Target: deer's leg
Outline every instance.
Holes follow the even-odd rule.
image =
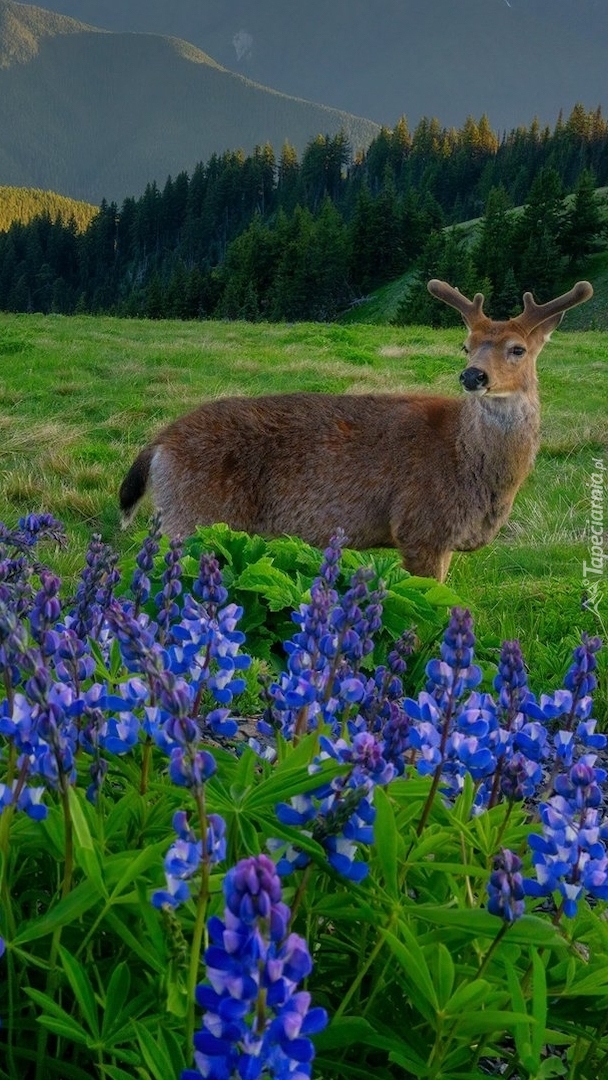
[[[400,545],[400,550],[405,567],[412,575],[424,577],[434,577],[439,582],[443,582],[447,575],[452,555],[452,552],[423,552],[410,550]]]

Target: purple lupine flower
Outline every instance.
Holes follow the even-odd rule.
[[[608,857],[604,841],[606,833],[600,817],[601,790],[599,786],[606,778],[605,770],[594,767],[594,755],[585,755],[568,772],[557,777],[555,781],[556,794],[540,805],[542,835],[532,834],[528,838],[536,879],[526,879],[524,883],[526,894],[533,896],[550,896],[557,891],[562,895],[561,909],[566,916],[573,917],[576,913],[578,902],[585,893],[600,899],[608,899]]]
[[[166,888],[152,893],[152,904],[159,909],[166,907],[175,908],[191,898],[190,883],[199,871],[204,857],[211,866],[222,861],[226,858],[226,824],[219,815],[209,814],[206,819],[207,831],[204,854],[202,839],[197,838],[196,834],[189,824],[188,817],[185,811],[177,811],[173,818],[173,825],[177,838],[169,849],[164,861]]]
[[[35,596],[29,615],[30,630],[33,638],[39,646],[43,655],[48,658],[54,655],[58,649],[59,638],[55,628],[61,613],[61,601],[59,595],[59,591],[61,583],[59,578],[44,569],[40,575],[41,588]]]
[[[501,718],[503,725],[509,728],[526,700],[530,693],[527,682],[527,677],[519,640],[506,641],[502,643],[498,666],[498,672],[494,680],[494,688],[499,694],[499,705],[503,714]]]
[[[182,572],[181,560],[183,553],[183,546],[181,538],[172,538],[164,558],[165,566],[161,579],[162,589],[155,597],[155,603],[158,610],[157,620],[159,627],[158,641],[162,645],[171,643],[171,626],[180,613],[176,598],[181,594],[182,588],[181,580]]]
[[[508,849],[503,848],[494,860],[494,867],[487,886],[488,897],[487,908],[490,913],[499,916],[507,923],[511,923],[522,916],[525,908],[524,901],[525,894],[522,873],[522,861],[518,856]]]
[[[76,592],[75,606],[66,619],[66,626],[72,629],[78,637],[84,639],[90,636],[94,638],[98,636],[105,612],[112,600],[114,587],[119,579],[119,573],[116,568],[117,555],[103,542],[99,534],[93,534],[85,556],[85,563]]]
[[[240,861],[226,876],[223,887],[226,903],[223,920],[214,916],[209,922],[210,945],[205,954],[208,983],[197,986],[196,999],[204,1010],[201,1028],[194,1036],[194,1068],[182,1072],[182,1080],[239,1076],[243,1080],[263,1076],[303,1080],[310,1075],[314,1050],[309,1036],[323,1030],[328,1020],[324,1009],[311,1008],[311,995],[298,989],[298,983],[311,972],[312,963],[307,944],[298,934],[288,932],[290,910],[282,901],[281,884],[272,860],[263,854]]]
[[[136,566],[131,583],[131,590],[134,606],[134,614],[136,615],[149,598],[151,588],[149,574],[154,570],[154,560],[160,549],[159,541],[161,536],[160,515],[154,515],[151,521],[149,530],[135,559]]]
[[[185,598],[180,622],[172,627],[171,668],[177,674],[188,674],[192,684],[210,691],[220,706],[229,705],[235,695],[245,689],[245,682],[237,673],[246,669],[252,659],[239,651],[246,637],[237,627],[243,612],[236,604],[223,604],[227,597],[218,564],[214,557],[202,555],[199,577],[195,585],[200,601],[188,594]],[[224,730],[223,734],[235,733],[234,724],[231,732]]]
[[[583,632],[581,644],[573,650],[573,662],[564,679],[564,688],[549,695],[541,695],[541,708],[547,719],[560,721],[560,725],[570,730],[575,721],[586,721],[590,719],[592,707],[592,694],[597,684],[597,679],[594,673],[597,667],[596,654],[602,646],[600,637],[590,637]]]

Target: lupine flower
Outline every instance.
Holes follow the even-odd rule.
[[[525,880],[526,894],[534,896],[550,896],[557,891],[562,894],[562,908],[565,915],[571,917],[576,913],[578,901],[586,893],[599,899],[608,899],[608,858],[604,841],[607,832],[602,826],[599,809],[602,797],[599,785],[607,778],[605,770],[594,767],[594,755],[587,755],[579,760],[568,772],[557,777],[555,781],[555,794],[539,807],[543,835],[532,834],[528,837],[536,878]]]
[[[159,627],[159,643],[163,645],[171,642],[171,624],[176,621],[179,615],[179,608],[176,601],[182,590],[181,579],[182,572],[181,561],[183,546],[180,538],[171,538],[169,548],[164,557],[165,569],[161,577],[162,589],[154,598],[156,606],[158,610],[157,619]]]
[[[500,854],[495,857],[493,871],[490,876],[487,888],[488,896],[487,908],[490,913],[499,916],[507,923],[511,923],[523,915],[525,906],[524,901],[525,896],[523,878],[521,873],[522,863],[521,859],[511,851],[503,848]]]
[[[159,540],[161,536],[160,515],[155,515],[152,519],[149,531],[143,542],[142,546],[135,559],[136,566],[131,583],[131,592],[133,596],[135,614],[137,614],[150,595],[150,583],[149,574],[154,570],[154,559],[160,548]]]
[[[310,1075],[314,1050],[309,1036],[323,1030],[328,1020],[324,1009],[311,1008],[311,995],[298,989],[298,983],[311,972],[312,963],[307,944],[298,934],[288,933],[290,910],[282,901],[280,880],[272,861],[264,854],[240,861],[226,876],[223,887],[226,904],[223,919],[213,917],[209,922],[210,945],[204,953],[208,983],[197,986],[196,999],[204,1011],[201,1028],[194,1036],[194,1068],[182,1072],[182,1080],[223,1079],[255,1080],[263,1075],[281,1080],[303,1080]]]
[[[85,567],[82,572],[76,593],[75,606],[66,618],[66,626],[72,629],[78,637],[84,639],[88,636],[97,637],[101,627],[104,615],[112,600],[113,590],[119,579],[119,574],[115,565],[118,557],[101,539],[100,534],[94,534],[85,555]]]
[[[186,811],[177,811],[173,818],[173,826],[177,834],[177,838],[169,849],[164,861],[166,884],[166,889],[156,891],[152,896],[152,904],[158,908],[170,907],[175,908],[190,899],[190,882],[198,872],[203,861],[203,844],[189,824]],[[205,847],[205,858],[210,865],[223,861],[226,856],[225,821],[218,815],[210,813],[207,817],[207,831]]]

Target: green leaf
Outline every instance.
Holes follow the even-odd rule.
[[[51,1023],[61,1026],[62,1030],[58,1031],[56,1026],[52,1030],[64,1035],[73,1041],[86,1045],[89,1041],[89,1037],[84,1027],[71,1017],[69,1013],[58,1004],[48,995],[29,987],[24,987],[25,992],[44,1013],[37,1017],[38,1021],[49,1028]]]
[[[156,950],[145,946],[131,931],[125,924],[118,914],[113,909],[106,912],[105,921],[112,930],[143,963],[158,974],[163,974],[166,970],[166,957],[164,948],[160,953]]]
[[[400,921],[399,930],[406,943],[400,940],[390,931],[385,932],[385,939],[390,949],[402,968],[407,980],[415,989],[416,995],[412,1000],[412,1005],[421,1011],[418,995],[431,1007],[433,1015],[437,1012],[439,1007],[436,991],[432,979],[424,954],[409,926],[404,921]],[[431,1020],[431,1014],[427,1008],[424,1013],[427,1019]]]
[[[99,1027],[96,1001],[93,989],[87,973],[82,966],[64,947],[60,946],[59,951],[63,970],[67,978],[79,1007],[92,1035],[99,1040]]]
[[[532,1055],[532,1038],[530,1028],[530,1018],[527,1013],[525,1000],[521,986],[519,974],[511,963],[506,965],[507,980],[513,1006],[514,1014],[518,1013],[522,1019],[513,1024],[515,1042],[518,1055],[522,1062],[528,1062]]]
[[[395,899],[399,896],[399,891],[397,868],[399,847],[403,848],[403,843],[397,831],[394,812],[392,804],[383,788],[378,786],[374,792],[374,804],[376,808],[376,817],[374,829],[374,850],[380,866],[388,894]]]
[[[302,599],[301,593],[294,584],[293,579],[286,573],[275,566],[271,558],[264,556],[256,562],[246,567],[234,582],[235,588],[246,591],[250,591],[262,594],[267,601],[270,611],[279,611],[285,608],[297,609]]]
[[[535,1063],[534,1067],[537,1071],[540,1064],[541,1055],[545,1042],[545,1032],[547,1021],[547,988],[545,967],[541,956],[535,948],[532,952],[532,972],[533,976],[532,1001],[532,1016],[536,1022],[536,1027],[532,1028],[531,1036],[532,1040],[532,1055]]]
[[[71,1020],[62,1020],[49,1016],[44,1015],[37,1018],[40,1025],[53,1032],[61,1037],[76,1043],[90,1046],[90,1037]]]
[[[68,896],[59,902],[44,915],[35,918],[24,925],[14,938],[14,944],[21,945],[42,938],[59,928],[78,921],[85,913],[99,901],[100,895],[98,888],[93,881],[87,879],[74,888]]]
[[[154,1080],[168,1080],[176,1075],[175,1066],[171,1058],[162,1036],[162,1030],[158,1029],[158,1041],[156,1041],[149,1031],[143,1024],[134,1022],[135,1030],[144,1061]]]
[[[430,604],[436,607],[450,607],[459,605],[463,602],[456,592],[444,584],[436,584],[425,593],[425,600]]]
[[[481,909],[464,910],[447,908],[436,905],[421,905],[416,905],[416,917],[435,924],[462,930],[475,937],[479,936],[495,938],[502,925],[497,917]],[[561,935],[556,927],[536,916],[524,915],[508,928],[508,941],[512,944],[529,944],[533,942],[548,948],[567,949],[567,943]]]
[[[435,984],[437,988],[437,995],[440,1010],[444,1010],[452,994],[455,975],[454,963],[450,953],[444,943],[440,942],[435,944],[431,955],[432,965],[432,971],[435,976]]]
[[[83,793],[71,787],[68,793],[70,813],[74,830],[76,860],[78,864],[95,884],[102,895],[107,895],[107,893],[95,844],[91,835],[81,801],[84,797]]]
[[[471,982],[461,984],[454,992],[445,1005],[445,1011],[447,1016],[457,1016],[466,1009],[472,1009],[477,1007],[485,1000],[487,1000],[490,989],[490,985],[487,981],[480,979],[476,979]]]
[[[458,1035],[475,1038],[480,1035],[495,1032],[507,1031],[527,1023],[529,1019],[527,1014],[488,1008],[484,1010],[477,1010],[460,1015],[458,1023]]]
[[[131,985],[131,981],[128,964],[123,961],[114,968],[111,978],[106,990],[101,1033],[104,1044],[109,1044],[112,1039],[112,1035],[124,1022],[123,1013]]]

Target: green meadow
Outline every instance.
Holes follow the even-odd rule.
[[[130,532],[120,530],[116,493],[127,466],[151,434],[165,422],[209,397],[305,389],[348,393],[416,391],[457,394],[463,331],[379,325],[273,324],[121,320],[108,317],[74,317],[0,314],[0,519],[13,526],[28,511],[50,511],[67,525],[68,547],[51,555],[55,569],[67,579],[77,575],[90,534],[98,532],[123,554],[135,550],[147,521],[142,509]],[[493,544],[475,553],[455,555],[447,581],[474,613],[478,632],[488,641],[519,637],[530,669],[532,689],[558,687],[582,629],[605,636],[608,619],[608,568],[599,586],[594,610],[584,607],[583,563],[589,560],[589,516],[594,462],[602,460],[608,474],[608,341],[601,331],[574,332],[558,331],[539,359],[543,421],[541,450],[534,471],[519,494],[510,521]],[[608,664],[604,655],[597,704],[598,719],[608,718]],[[606,478],[605,524],[608,529],[608,482]]]

